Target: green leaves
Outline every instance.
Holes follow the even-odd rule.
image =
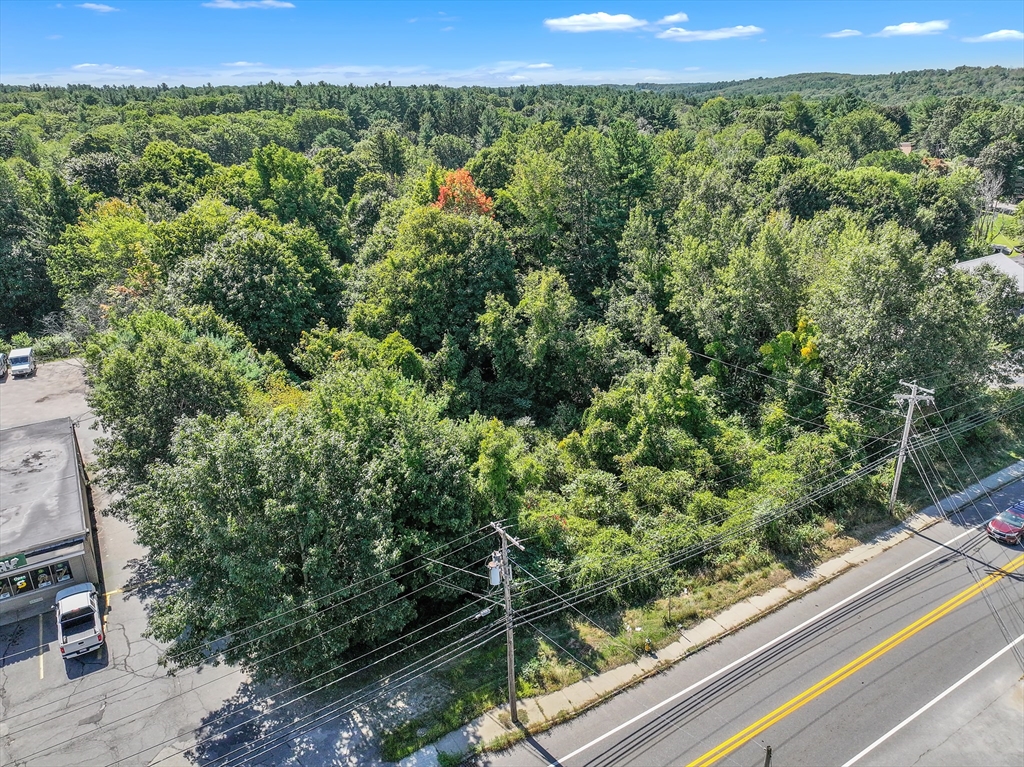
[[[513,283],[513,263],[499,226],[491,219],[481,216],[464,217],[427,206],[411,210],[401,219],[393,247],[384,259],[368,268],[364,297],[352,308],[351,317],[353,328],[381,339],[396,330],[418,349],[428,353],[439,350],[446,334],[450,334],[456,343],[465,348],[488,293],[509,293]]]
[[[130,291],[146,292],[152,289],[157,273],[150,254],[155,236],[142,210],[115,199],[100,205],[77,225],[68,228],[57,244],[53,246],[47,265],[49,275],[63,300],[88,294],[98,287],[122,286]]]
[[[239,325],[257,346],[287,357],[303,332],[323,318],[335,322],[339,316],[338,302],[342,286],[341,274],[314,233],[293,225],[281,226],[251,214],[239,218],[213,246],[181,263],[170,279],[170,291],[182,304],[209,305],[220,314]]]
[[[145,482],[154,464],[169,460],[172,435],[180,420],[203,413],[218,416],[247,408],[251,388],[243,372],[231,361],[230,350],[234,344],[224,345],[208,335],[199,335],[185,323],[158,312],[149,312],[134,315],[115,325],[116,329],[89,348],[90,391],[87,399],[111,437],[100,439],[100,462],[106,473],[106,480],[120,492],[131,493],[136,484]]]

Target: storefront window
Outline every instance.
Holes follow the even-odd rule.
[[[5,578],[0,580],[0,600],[6,599],[12,596],[12,592],[10,582]]]
[[[27,574],[12,576],[10,580],[14,595],[19,595],[31,591],[34,587]]]
[[[53,568],[52,567],[56,583],[67,581],[73,578],[69,562],[63,562],[55,564]]]
[[[39,589],[45,588],[53,585],[54,583],[53,575],[49,567],[43,567],[32,570],[32,579],[36,588]]]

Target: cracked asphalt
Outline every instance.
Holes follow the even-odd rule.
[[[0,766],[30,765],[62,767],[108,765],[195,764],[195,757],[179,753],[206,735],[207,731],[194,732],[207,717],[219,716],[248,682],[247,676],[227,666],[170,674],[156,663],[162,647],[143,636],[146,624],[145,588],[131,588],[141,579],[135,570],[145,551],[134,543],[131,529],[119,520],[96,514],[103,578],[102,590],[107,594],[106,643],[102,652],[64,661],[55,648],[56,631],[52,612],[0,628]],[[97,430],[89,428],[94,421],[85,401],[86,388],[80,364],[75,359],[43,364],[34,378],[0,380],[0,428],[66,416],[78,421],[78,437],[87,465],[92,459]],[[105,508],[109,499],[94,484],[93,499],[98,512]]]
[[[0,767],[86,767],[154,765],[165,767],[242,761],[246,764],[363,767],[381,764],[370,729],[356,717],[344,717],[325,726],[301,725],[333,699],[317,693],[292,704],[285,692],[294,679],[257,684],[231,666],[183,670],[171,675],[156,663],[163,647],[146,637],[146,605],[161,596],[149,581],[144,565],[145,550],[134,543],[132,531],[125,523],[101,513],[110,500],[95,483],[92,490],[101,555],[102,590],[107,597],[104,651],[64,661],[55,648],[56,631],[52,613],[0,628]],[[37,375],[26,379],[0,378],[0,428],[67,416],[76,421],[78,438],[88,469],[100,431],[90,428],[96,421],[85,400],[87,389],[81,364],[75,359],[40,364]]]

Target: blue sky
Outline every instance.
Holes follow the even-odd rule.
[[[373,82],[463,84],[698,82],[821,71],[867,73],[975,65],[1024,66],[1024,4],[1019,0],[979,0],[948,2],[549,2],[329,2],[313,0],[211,0],[67,2],[0,0],[0,82],[15,84],[39,83],[240,84],[271,80],[368,84]]]

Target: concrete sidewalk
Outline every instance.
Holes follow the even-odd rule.
[[[751,597],[682,633],[679,640],[659,650],[656,654],[584,679],[559,691],[519,701],[519,718],[531,732],[537,732],[577,715],[713,642],[757,620],[764,615],[907,539],[989,492],[1024,477],[1024,461],[1019,461],[968,488],[920,511],[899,525],[837,558],[823,563],[803,576],[795,577],[763,594]],[[508,705],[492,710],[398,763],[399,767],[438,767],[440,754],[463,756],[478,748],[515,737],[518,728],[510,724]]]

